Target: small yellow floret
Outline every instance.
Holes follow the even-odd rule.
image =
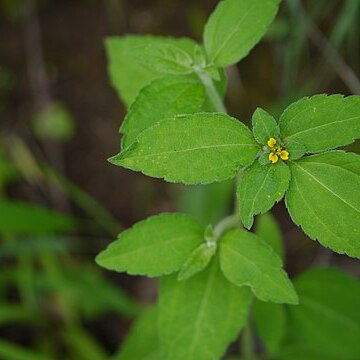
[[[289,158],[289,152],[285,150],[282,150],[280,154],[281,159],[284,160],[288,160]]]
[[[273,148],[276,144],[277,142],[275,138],[270,138],[267,143],[270,148]]]
[[[278,162],[279,158],[278,155],[274,154],[276,153],[270,152],[269,155],[269,159],[273,164]]]

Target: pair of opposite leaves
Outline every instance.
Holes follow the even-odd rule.
[[[132,275],[144,275],[152,277],[157,277],[178,272],[177,280],[185,280],[202,271],[212,262],[216,268],[218,260],[223,274],[234,285],[241,287],[245,285],[250,287],[256,296],[261,300],[282,303],[297,304],[298,298],[292,284],[282,266],[282,260],[268,244],[258,236],[246,230],[235,229],[227,232],[223,235],[218,235],[208,228],[204,231],[197,221],[185,214],[165,214],[153,216],[136,224],[131,228],[121,233],[117,241],[110,244],[108,248],[98,255],[96,260],[98,264],[110,270],[128,273]]]
[[[111,159],[113,163],[136,171],[140,171],[149,176],[163,178],[168,181],[189,184],[204,184],[233,178],[243,169],[237,195],[240,201],[240,211],[242,222],[246,228],[252,228],[253,216],[267,211],[286,194],[286,204],[292,219],[298,225],[313,239],[318,239],[321,244],[337,252],[360,258],[360,155],[332,150],[351,143],[360,136],[360,96],[344,97],[340,95],[317,95],[310,98],[306,97],[288,107],[281,116],[279,124],[264,110],[258,109],[253,116],[253,132],[237,120],[225,114],[211,113],[199,113],[177,116],[152,124],[133,138],[133,142],[120,153]],[[264,162],[268,152],[267,141],[274,137],[290,154],[288,161],[279,161],[275,164]],[[128,122],[128,129],[132,126],[133,122]]]

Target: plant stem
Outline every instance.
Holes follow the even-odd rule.
[[[256,354],[254,350],[254,343],[251,328],[249,320],[243,331],[242,337],[241,340],[243,360],[256,360],[257,358]]]
[[[223,101],[216,88],[212,79],[208,74],[201,70],[198,70],[196,73],[203,84],[205,88],[208,97],[213,107],[216,112],[224,113],[228,113],[224,105]]]
[[[217,240],[227,231],[233,228],[239,227],[241,226],[239,216],[238,218],[237,214],[233,214],[224,218],[215,226],[214,231]]]

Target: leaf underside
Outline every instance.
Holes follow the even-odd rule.
[[[120,37],[110,37],[106,39],[106,49],[108,60],[108,70],[111,82],[128,108],[133,102],[141,89],[155,79],[163,76],[163,74],[153,69],[152,70],[144,66],[142,62],[134,58],[133,50],[138,47],[147,46],[154,44],[159,45],[164,44],[176,46],[187,52],[189,56],[193,56],[197,44],[192,40],[184,38],[177,39],[168,37],[142,36],[129,35]]]

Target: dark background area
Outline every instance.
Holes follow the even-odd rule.
[[[3,189],[1,196],[7,199],[17,199],[67,213],[79,220],[79,227],[67,237],[65,254],[56,255],[63,270],[70,266],[81,274],[83,267],[94,266],[96,272],[100,271],[94,264],[95,255],[115,238],[117,225],[106,231],[73,198],[68,189],[58,190],[46,176],[37,176],[35,163],[48,164],[73,184],[87,193],[112,214],[121,227],[126,228],[147,216],[166,211],[176,211],[183,186],[168,184],[109,164],[105,159],[118,152],[120,139],[118,130],[126,111],[108,80],[104,40],[107,36],[129,34],[147,34],[191,37],[201,41],[202,28],[218,1],[162,0],[46,0],[35,2],[28,0],[0,0],[0,148],[8,162],[16,167],[18,176]],[[354,1],[288,1],[283,2],[280,14],[264,40],[238,66],[228,69],[229,87],[226,102],[230,113],[248,124],[255,107],[263,107],[277,116],[287,104],[305,95],[324,93],[360,94],[360,13]],[[328,251],[306,237],[290,220],[283,203],[279,203],[273,211],[283,231],[287,252],[287,269],[292,276],[313,265],[335,265],[360,276],[358,261]],[[31,348],[47,348],[42,344],[48,337],[54,349],[48,353],[66,353],[66,337],[59,340],[59,332],[65,320],[57,306],[57,292],[50,292],[40,303],[40,315],[47,318],[46,324],[0,324],[0,338]],[[128,328],[132,318],[107,310],[94,319],[80,319],[81,324],[106,352],[115,352]],[[60,102],[70,115],[75,130],[66,142],[35,136],[33,118],[54,101]],[[112,273],[102,272],[102,276],[123,289],[139,304],[151,303],[156,297],[156,281]],[[20,296],[16,286],[3,287],[9,302],[18,303]],[[15,258],[0,259],[0,267],[4,269],[17,263]],[[352,151],[359,152],[358,143],[350,147]],[[38,270],[39,265],[34,260],[33,267]],[[67,355],[69,359],[82,357]]]

